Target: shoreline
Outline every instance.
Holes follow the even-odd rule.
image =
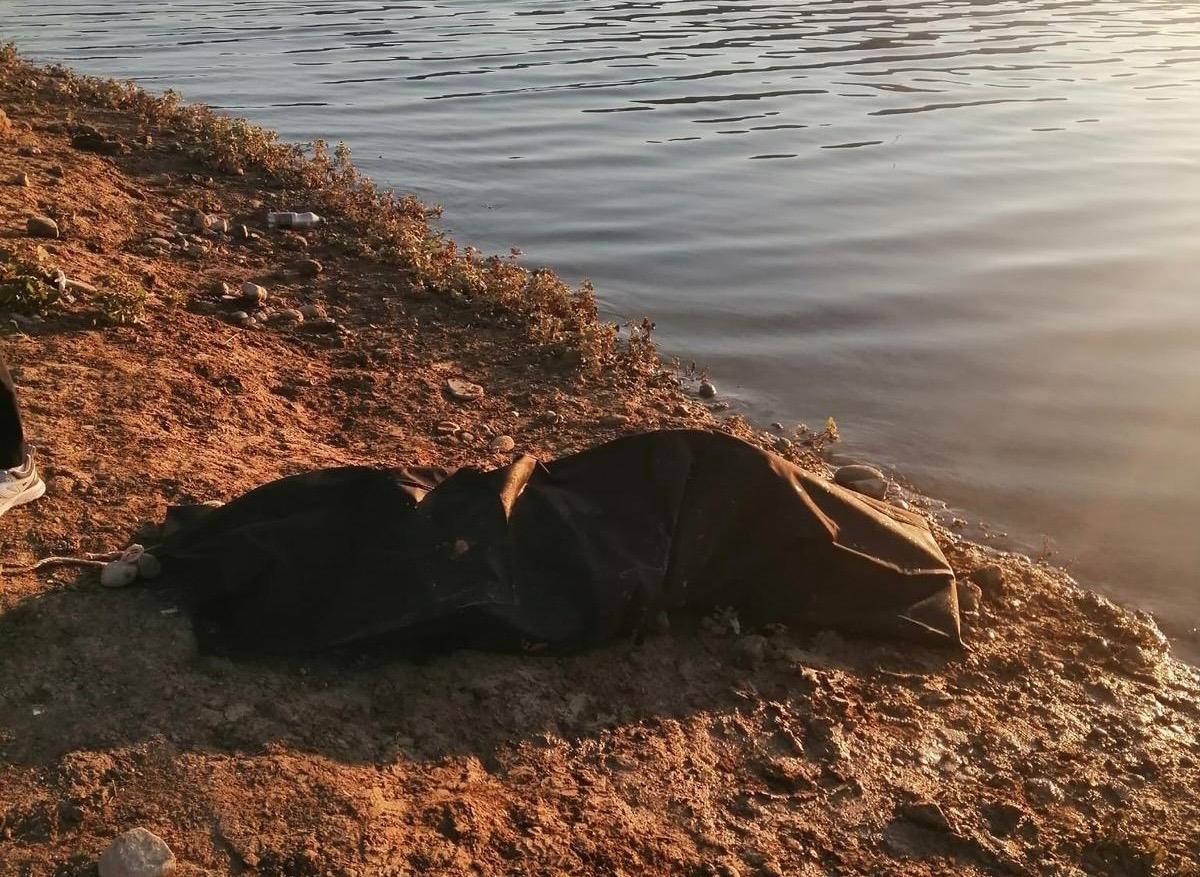
[[[40,556],[117,548],[173,501],[223,499],[284,473],[351,462],[494,465],[515,449],[550,457],[629,432],[665,427],[722,429],[826,474],[826,462],[802,441],[785,446],[737,416],[720,418],[661,363],[647,331],[600,322],[592,293],[502,258],[476,256],[438,233],[416,199],[382,195],[337,150],[306,155],[258,128],[117,83],[24,64],[9,50],[0,57],[1,322],[50,487],[47,499],[6,517],[0,530],[0,871],[84,874],[115,834],[141,824],[170,842],[182,873],[335,874],[417,873],[968,874],[1199,874],[1200,673],[1173,658],[1153,621],[1080,588],[1061,571],[975,545],[942,526],[934,530],[970,601],[962,659],[891,643],[715,624],[565,659],[456,654],[420,667],[327,659],[265,667],[199,659],[169,593],[102,590],[87,572],[13,573]],[[270,231],[267,209],[314,210],[329,220],[313,231]],[[484,398],[465,404],[442,392],[450,377],[482,385]],[[29,237],[26,221],[37,214],[55,220],[58,237]],[[74,283],[52,293],[57,270]]]

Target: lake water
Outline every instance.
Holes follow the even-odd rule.
[[[4,0],[0,34],[34,57],[185,93],[275,128],[293,140],[347,140],[359,164],[376,179],[445,205],[445,225],[465,242],[503,252],[513,245],[571,278],[592,277],[609,316],[653,316],[665,351],[706,367],[719,388],[756,420],[818,423],[835,414],[851,453],[892,466],[918,486],[1035,546],[1047,542],[1085,578],[1159,615],[1176,632],[1200,625],[1200,13],[1194,3],[1147,0],[894,2],[509,0],[118,2]]]

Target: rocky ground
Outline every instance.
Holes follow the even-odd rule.
[[[849,639],[824,631],[741,630],[735,617],[682,620],[651,640],[564,659],[457,654],[420,665],[352,656],[253,665],[199,657],[170,588],[102,589],[93,569],[20,570],[43,556],[119,549],[176,501],[225,499],[282,474],[341,463],[497,464],[516,450],[552,456],[629,431],[684,425],[729,430],[819,470],[821,436],[763,437],[658,365],[640,333],[625,345],[588,312],[588,296],[539,291],[556,280],[447,250],[405,201],[394,248],[364,216],[312,182],[256,161],[245,131],[220,130],[121,89],[25,65],[7,53],[0,62],[0,340],[16,374],[50,490],[45,500],[4,517],[0,532],[0,874],[89,875],[115,836],[139,826],[168,842],[179,874],[346,875],[459,874],[1200,875],[1200,673],[1174,659],[1153,621],[1077,587],[1060,572],[938,532],[968,601],[965,656]],[[300,232],[267,229],[265,210],[323,208],[331,221]],[[481,398],[457,399],[451,379],[481,386]],[[220,136],[243,138],[223,152]]]

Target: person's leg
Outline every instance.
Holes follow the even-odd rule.
[[[24,434],[15,386],[2,354],[0,352],[0,471],[20,467],[25,461],[26,454]]]

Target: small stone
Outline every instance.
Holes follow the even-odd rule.
[[[871,466],[856,464],[838,467],[834,475],[834,483],[844,486],[849,486],[852,482],[872,479],[886,481],[885,475],[879,470]]]
[[[484,387],[465,380],[454,378],[448,378],[445,384],[445,391],[454,399],[460,401],[472,401],[480,399],[485,395]]]
[[[31,183],[28,173],[20,172],[13,178],[13,185],[20,187],[29,187]]]
[[[457,423],[450,421],[441,421],[436,425],[435,430],[438,435],[452,435],[456,434],[460,431],[460,427]]]
[[[42,154],[41,148],[37,146],[26,146],[18,148],[18,155],[22,157],[34,157]]]
[[[281,242],[293,249],[308,249],[308,240],[302,235],[293,231],[285,231],[280,233],[279,238]]]
[[[785,437],[779,437],[774,440],[773,445],[776,451],[783,452],[793,448],[793,442]]]
[[[778,432],[784,431],[784,425],[780,422],[772,422],[770,425],[772,429]]]
[[[189,303],[189,308],[195,313],[203,315],[213,315],[219,312],[219,306],[214,302],[199,300],[194,300]]]
[[[229,314],[228,319],[230,323],[243,328],[251,328],[255,323],[254,318],[245,311],[238,310]]]
[[[293,309],[283,309],[270,315],[269,320],[272,324],[281,326],[296,325],[304,322],[304,316],[299,310]]]
[[[1061,803],[1065,798],[1065,794],[1062,788],[1052,781],[1045,778],[1032,778],[1025,781],[1025,793],[1028,798],[1039,803]]]
[[[81,150],[108,156],[115,156],[128,151],[124,144],[114,136],[106,136],[94,131],[87,131],[75,135],[71,140],[71,147]]]
[[[250,231],[246,225],[240,224],[234,228],[233,233],[235,238],[241,240],[248,240],[251,236]]]
[[[958,603],[960,611],[967,613],[973,613],[978,611],[982,601],[982,590],[980,586],[970,581],[959,580],[956,582]]]
[[[924,801],[902,805],[898,813],[904,818],[918,825],[936,831],[948,833],[955,833],[955,829],[939,805],[933,802]]]
[[[175,871],[176,859],[169,847],[163,840],[144,828],[137,827],[117,837],[99,858],[98,867],[100,877],[165,877]]]
[[[735,649],[738,660],[743,666],[753,667],[762,663],[766,658],[767,640],[764,636],[753,634],[742,637],[737,641]]]
[[[60,178],[65,177],[66,173],[64,167],[61,165],[55,165],[47,169],[48,174],[53,177]]]
[[[615,427],[622,426],[628,423],[630,419],[627,415],[616,413],[612,413],[601,416],[600,420],[600,425],[604,427]]]
[[[305,277],[315,277],[319,275],[323,272],[323,266],[319,261],[312,259],[307,259],[299,262],[296,267],[299,274]]]
[[[192,214],[190,223],[193,228],[200,232],[204,232],[209,228],[211,219],[207,214],[199,211]]]
[[[221,217],[210,218],[209,231],[215,234],[220,234],[224,235],[229,233],[232,228],[228,219]]]
[[[241,286],[241,301],[252,308],[257,308],[263,306],[267,300],[268,294],[266,288],[248,281]]]
[[[864,465],[847,465],[837,469],[834,475],[834,483],[873,498],[881,500],[887,496],[888,482],[881,471],[872,467]]]
[[[74,292],[78,292],[87,295],[95,295],[98,291],[97,287],[84,281],[68,278],[64,278],[64,284],[65,288]]]
[[[53,220],[44,216],[38,215],[30,217],[27,221],[27,231],[30,236],[58,239],[60,233],[58,224]]]
[[[474,443],[476,437],[473,433],[465,431],[458,434],[458,439],[461,444],[468,445]]]
[[[306,304],[299,308],[299,311],[304,318],[311,319],[328,319],[328,315],[324,308],[317,304]]]
[[[138,578],[138,568],[135,562],[130,562],[122,560],[116,560],[105,565],[101,571],[101,585],[108,588],[122,588],[130,585]]]
[[[306,319],[301,326],[304,331],[316,334],[331,334],[336,332],[338,328],[337,321],[329,318],[319,318],[315,319]]]
[[[507,453],[513,451],[516,445],[515,441],[511,436],[505,435],[500,435],[493,439],[490,445],[492,452],[497,453]]]
[[[707,380],[703,380],[699,385],[698,392],[701,398],[710,399],[716,397],[716,389],[714,384]]]
[[[996,564],[990,564],[976,569],[969,574],[969,579],[980,587],[985,595],[993,597],[1005,594],[1005,576],[1002,568]]]
[[[866,479],[852,482],[844,486],[863,495],[879,500],[886,499],[888,484],[885,480],[873,479]]]

